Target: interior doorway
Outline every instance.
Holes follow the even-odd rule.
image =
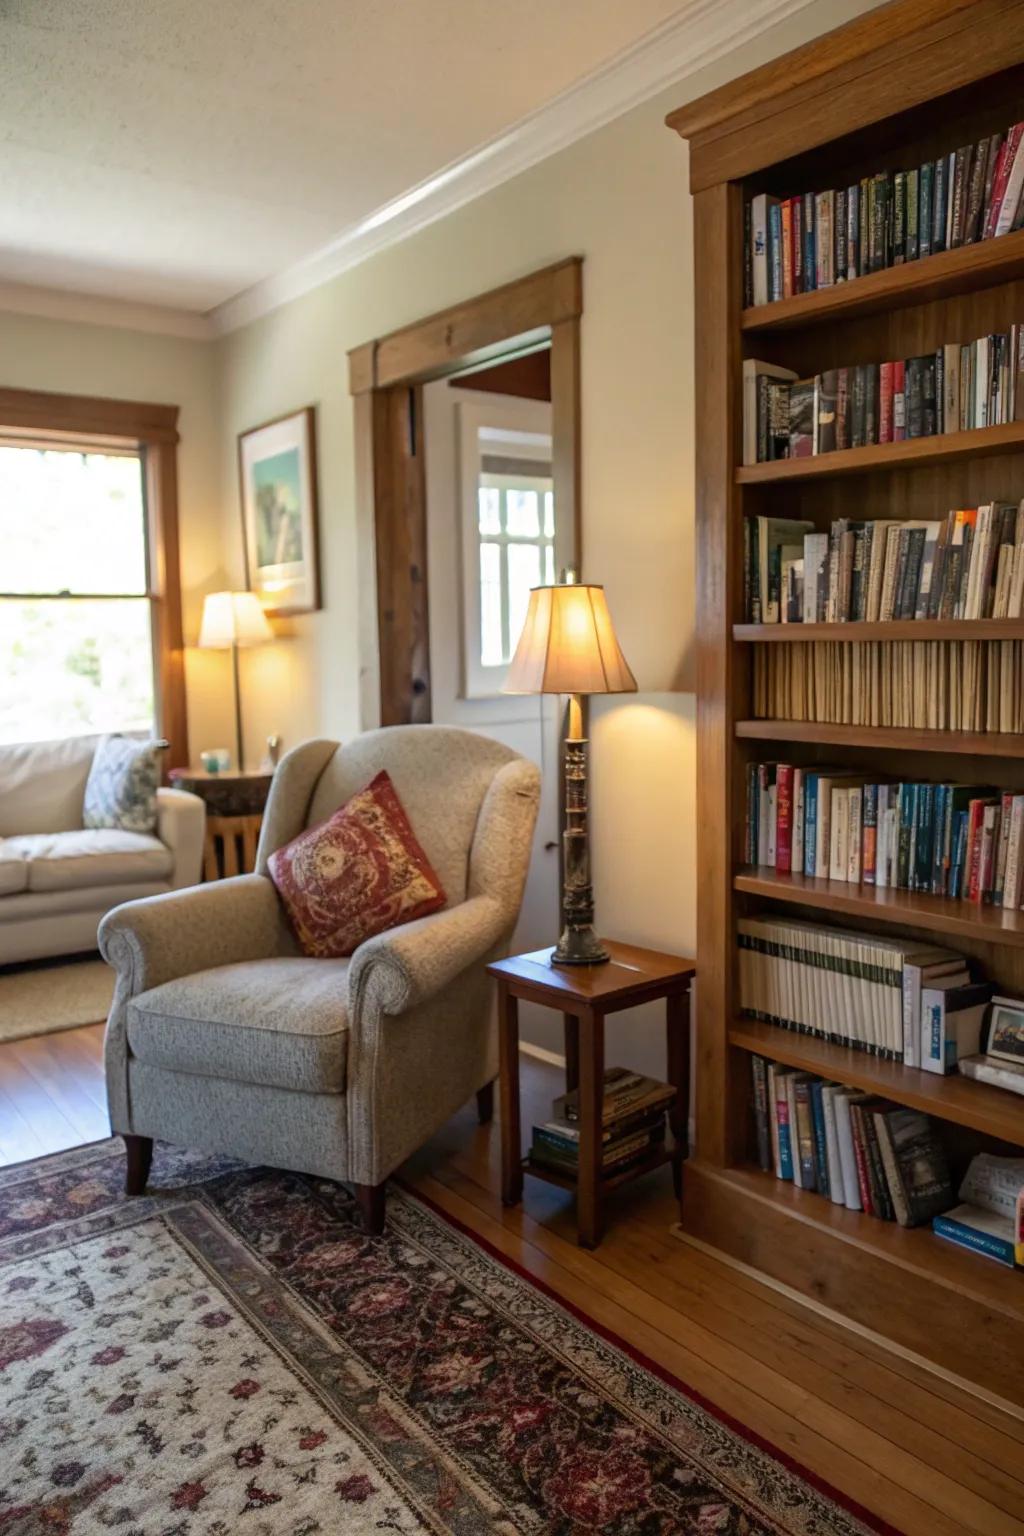
[[[355,400],[360,563],[363,728],[400,723],[451,723],[492,736],[540,764],[542,795],[531,865],[514,947],[518,952],[554,944],[560,927],[560,766],[562,725],[559,699],[503,696],[501,686],[522,623],[530,587],[557,579],[566,567],[581,567],[580,526],[579,321],[582,310],[582,262],[575,257],[354,350],[350,355],[350,381]],[[522,1039],[556,1053],[562,1050],[561,1033],[551,1014],[523,1008]]]

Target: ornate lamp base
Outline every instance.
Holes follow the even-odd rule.
[[[551,956],[551,963],[561,965],[593,965],[607,962],[611,958],[593,929],[594,908],[589,863],[589,843],[587,819],[587,740],[571,734],[565,743],[565,796],[566,826],[563,835],[564,863],[563,913],[564,925],[560,939]]]

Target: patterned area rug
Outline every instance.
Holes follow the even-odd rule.
[[[236,1536],[329,1536],[384,1532],[559,1536],[592,1531],[627,1536],[857,1535],[871,1525],[596,1332],[416,1199],[392,1190],[384,1239],[362,1236],[347,1193],[328,1182],[232,1165],[157,1147],[152,1194],[129,1202],[121,1197],[122,1145],[105,1142],[0,1172],[0,1532],[5,1536]]]

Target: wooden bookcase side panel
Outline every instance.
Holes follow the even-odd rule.
[[[734,929],[732,871],[739,848],[733,813],[745,750],[733,735],[732,724],[750,696],[749,660],[731,642],[731,622],[741,597],[742,555],[741,497],[731,476],[739,451],[740,374],[739,317],[742,298],[741,262],[743,217],[740,187],[723,183],[694,198],[694,281],[703,301],[697,306],[696,351],[702,362],[702,397],[707,420],[697,439],[697,548],[702,577],[697,590],[698,763],[697,779],[702,811],[697,823],[698,983],[696,991],[698,1122],[702,1154],[720,1166],[729,1163],[741,1148],[747,1089],[735,1053],[731,1052],[721,1022],[734,1011],[735,970],[719,936]]]

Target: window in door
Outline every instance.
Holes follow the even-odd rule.
[[[550,433],[499,425],[487,419],[485,409],[462,408],[463,486],[464,693],[468,699],[498,695],[526,616],[531,588],[555,582],[555,516]]]
[[[0,440],[0,743],[112,731],[147,732],[155,727],[154,646],[154,586],[152,581],[142,452]]]

